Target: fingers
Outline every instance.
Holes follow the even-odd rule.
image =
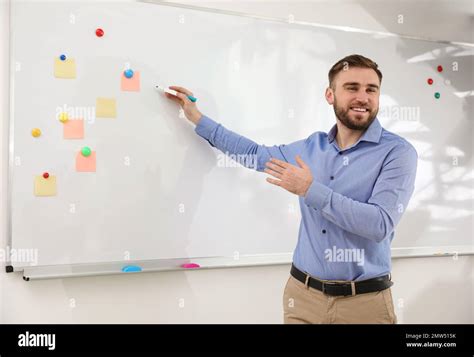
[[[292,166],[288,164],[288,163],[275,158],[273,158],[272,157],[271,162],[283,168],[284,169],[285,169],[290,166]]]
[[[183,87],[177,86],[170,86],[169,88],[181,93],[188,95],[193,95],[191,91]]]
[[[264,172],[273,176],[279,179],[283,178],[281,177],[283,176],[279,173],[270,169],[266,168],[265,170],[264,168]]]
[[[303,161],[299,155],[298,155],[295,157],[296,161],[300,167],[304,169],[308,168],[308,167],[304,161]]]
[[[177,97],[181,99],[185,103],[194,103],[192,102],[191,102],[189,98],[188,99],[187,95],[179,92],[177,93]]]
[[[175,102],[182,106],[183,104],[183,103],[182,99],[178,98],[178,97],[171,94],[165,92],[165,95],[166,97],[174,102]]]
[[[284,171],[284,169],[280,166],[274,164],[270,162],[267,162],[266,165],[267,167],[276,172],[282,174]]]
[[[266,181],[277,186],[281,186],[281,182],[283,181],[276,180],[271,178],[266,178]]]

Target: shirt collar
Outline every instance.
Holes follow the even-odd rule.
[[[354,146],[357,145],[358,142],[362,141],[366,141],[370,142],[379,143],[382,131],[382,127],[377,117],[374,120],[369,127],[364,133]],[[329,143],[332,143],[335,139],[337,132],[337,125],[335,124],[330,130],[328,133],[328,139]]]

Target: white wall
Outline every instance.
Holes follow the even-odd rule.
[[[282,323],[282,291],[288,277],[289,265],[262,267],[155,273],[62,279],[24,282],[18,273],[10,274],[0,273],[0,322],[8,323]],[[199,1],[188,1],[193,4],[276,17],[287,17],[291,14],[298,20],[350,26],[430,37],[439,39],[472,42],[472,28],[473,10],[470,1],[423,1],[413,2],[385,0],[381,1],[362,1],[262,2],[244,2],[230,1],[215,3]],[[408,323],[474,323],[474,255],[455,258],[450,257],[399,259],[393,261],[394,298],[399,322]],[[0,103],[1,161],[2,182],[0,187],[1,247],[6,247],[6,207],[8,152],[8,61],[9,57],[8,38],[8,1],[0,0]],[[401,26],[396,21],[399,14],[404,15],[405,23]],[[449,27],[439,25],[448,22]]]

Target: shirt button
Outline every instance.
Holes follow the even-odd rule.
[[[324,234],[327,232],[325,231],[327,230],[323,229],[322,232]]]
[[[330,179],[333,180],[334,178],[334,176],[331,176]]]

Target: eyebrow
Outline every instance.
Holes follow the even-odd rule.
[[[347,82],[343,84],[343,87],[348,86],[355,85],[360,86],[360,83],[356,82]],[[371,87],[379,89],[379,86],[375,84],[371,84],[373,83],[369,84],[368,83],[368,87]]]

